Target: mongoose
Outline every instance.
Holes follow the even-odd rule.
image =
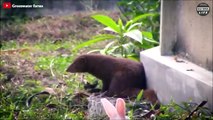
[[[86,55],[82,55],[75,59],[73,63],[68,67],[67,72],[75,73],[82,72],[86,72],[102,80],[103,85],[102,90],[102,92],[106,92],[105,96],[117,96],[119,97],[122,93],[124,91],[127,89],[135,88],[146,89],[146,82],[144,68],[142,63],[123,58],[117,58],[105,55],[91,54],[84,54]]]

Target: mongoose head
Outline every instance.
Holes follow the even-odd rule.
[[[88,72],[86,70],[87,66],[86,61],[86,56],[79,56],[79,57],[75,59],[73,63],[70,65],[66,71],[69,72],[73,73],[82,72]]]

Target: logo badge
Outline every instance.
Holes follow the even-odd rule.
[[[209,13],[210,9],[209,5],[205,3],[201,3],[197,6],[197,10],[196,8],[198,14],[201,16],[205,16]]]
[[[3,6],[4,9],[10,9],[11,7],[11,2],[4,2],[2,6]]]

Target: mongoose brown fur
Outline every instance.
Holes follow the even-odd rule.
[[[73,63],[68,67],[67,72],[75,73],[82,72],[86,72],[102,80],[103,85],[102,89],[102,93],[103,92],[107,91],[105,95],[108,96],[121,96],[122,92],[123,92],[127,89],[135,88],[146,89],[146,82],[143,64],[139,62],[133,61],[128,59],[111,57],[111,56],[102,55],[94,54],[84,54],[86,55],[82,55],[75,59]]]

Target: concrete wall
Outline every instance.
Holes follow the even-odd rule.
[[[144,66],[147,79],[148,87],[155,90],[159,99],[161,103],[166,104],[170,103],[171,99],[180,104],[182,101],[189,102],[190,100],[193,102],[199,103],[198,104],[205,100],[208,101],[206,105],[208,107],[213,111],[213,83],[212,78],[213,80],[212,72],[200,67],[197,65],[185,60],[182,61],[184,62],[177,62],[174,58],[174,56],[161,56],[159,47],[157,47],[141,52],[140,56]]]
[[[178,1],[174,0],[173,1],[169,0],[164,1],[162,0],[161,2],[161,6],[160,29],[160,40],[161,54],[164,55],[172,55],[174,54],[173,51],[174,46],[177,40],[177,16],[178,8],[177,10]]]
[[[176,101],[177,103],[186,102],[190,100],[200,104],[204,99],[208,101],[206,105],[208,107],[213,111],[213,83],[212,60],[212,47],[213,43],[212,32],[212,8],[213,0],[162,0],[161,3],[160,43],[160,47],[158,47],[147,50],[141,52],[140,56],[141,61],[143,62],[147,79],[148,87],[155,90],[159,99],[162,104],[168,104],[172,100]],[[196,8],[198,4],[203,2],[207,3],[210,7],[210,13],[206,16],[201,16],[197,14]]]
[[[213,1],[211,0],[176,0],[173,1],[169,0],[164,0],[162,3],[161,20],[162,24],[161,25],[161,51],[162,55],[168,55],[177,54],[189,60],[202,67],[206,68],[206,69],[211,71],[213,70],[213,66],[212,61],[213,63],[212,54],[213,46],[212,27],[212,7]],[[207,3],[210,7],[210,11],[208,15],[206,16],[199,16],[196,10],[197,5],[203,2]]]

